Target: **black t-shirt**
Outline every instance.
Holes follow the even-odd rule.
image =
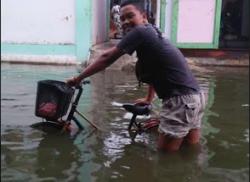
[[[166,39],[161,36],[151,24],[137,26],[125,35],[122,40],[118,43],[117,48],[131,55],[136,51],[140,68],[148,77],[145,82],[152,84],[159,98],[165,99],[174,96],[183,95],[193,93],[199,91],[199,87],[196,81],[189,68],[185,58],[178,48],[174,46]]]

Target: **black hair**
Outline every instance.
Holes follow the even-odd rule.
[[[116,5],[120,4],[120,0],[113,0],[113,4]]]
[[[122,2],[120,6],[121,7],[123,7],[127,5],[134,5],[139,11],[144,12],[146,11],[144,7],[144,0],[126,0],[122,1]]]
[[[126,0],[122,1],[122,2],[120,6],[121,8],[128,5],[132,5],[136,7],[140,12],[146,12],[145,8],[144,8],[145,6],[144,5],[145,1],[143,0]],[[158,37],[162,39],[163,38],[162,33],[159,29],[160,28],[158,28],[154,25],[152,25],[156,32],[157,32],[158,36]]]
[[[157,33],[159,38],[162,39],[163,38],[162,33],[159,29],[159,28],[154,25],[152,25],[155,30]]]

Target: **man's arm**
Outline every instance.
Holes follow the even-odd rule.
[[[72,85],[76,85],[80,83],[83,79],[88,77],[98,72],[103,70],[107,67],[111,65],[113,63],[121,56],[125,53],[116,47],[113,47],[108,50],[100,56],[82,72],[79,75],[68,80],[67,81],[68,84]]]
[[[135,102],[138,104],[150,104],[153,100],[155,95],[155,91],[152,85],[149,85],[148,90],[148,92],[145,98],[137,99]]]
[[[148,93],[146,99],[150,104],[153,100],[155,95],[155,91],[152,85],[149,85],[148,89]]]

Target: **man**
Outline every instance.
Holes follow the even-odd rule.
[[[126,53],[132,55],[134,51],[136,51],[138,59],[136,67],[138,80],[149,84],[148,94],[144,99],[140,99],[139,102],[144,103],[149,103],[153,100],[155,93],[163,102],[162,110],[160,115],[159,134],[158,148],[165,151],[172,152],[179,150],[180,147],[184,140],[191,144],[199,144],[201,120],[205,106],[204,102],[204,98],[196,81],[189,69],[186,61],[181,52],[166,39],[162,37],[161,32],[155,27],[148,23],[147,17],[143,5],[140,1],[131,1],[126,1],[121,4],[121,17],[122,27],[125,35],[119,43],[102,54],[94,63],[90,65],[79,75],[68,80],[68,84],[73,85],[77,85],[84,79],[104,69],[113,63],[121,56]]]

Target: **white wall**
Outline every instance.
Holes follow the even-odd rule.
[[[92,13],[93,11],[92,18],[93,25],[92,37],[92,42],[93,44],[97,44],[107,40],[107,38],[108,32],[107,34],[108,28],[106,27],[110,24],[107,21],[107,14],[109,14],[110,13],[106,10],[109,8],[109,4],[106,4],[110,1],[108,0],[93,0],[92,3]]]
[[[1,0],[1,42],[8,43],[20,43],[43,44],[73,44],[75,41],[75,0]]]
[[[182,42],[187,43],[213,43],[214,31],[215,10],[216,6],[216,0],[179,0],[178,18],[177,31],[177,42],[180,43]]]

